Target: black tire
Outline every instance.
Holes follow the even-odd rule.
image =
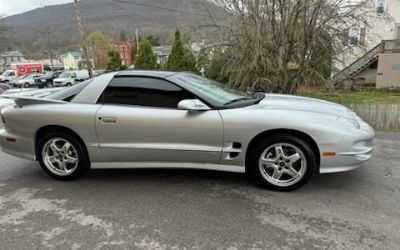
[[[68,82],[67,84],[66,82],[66,86],[72,86],[72,84]]]
[[[257,141],[255,145],[249,153],[249,157],[247,161],[246,168],[246,174],[257,184],[272,190],[281,191],[291,191],[299,188],[306,184],[314,174],[317,167],[316,156],[310,145],[300,138],[292,135],[284,134],[277,134],[275,135],[269,136],[261,139]],[[295,183],[291,185],[287,186],[280,186],[273,183],[264,178],[259,166],[259,163],[262,153],[269,147],[276,144],[280,144],[280,143],[293,145],[294,146],[301,150],[305,158],[306,166],[305,172],[299,180]]]
[[[29,83],[26,83],[22,86],[25,88],[29,88],[30,87]]]
[[[76,137],[70,133],[62,131],[58,132],[59,131],[51,131],[43,136],[38,140],[37,149],[37,158],[43,170],[49,175],[54,178],[58,180],[66,181],[75,179],[82,175],[84,172],[90,168],[90,163],[89,158],[86,152],[85,147]],[[76,150],[78,158],[78,163],[76,168],[73,172],[68,175],[58,175],[51,171],[46,165],[43,158],[42,152],[44,147],[48,141],[55,138],[60,138],[64,139],[70,143]]]
[[[48,88],[52,88],[53,87],[53,83],[49,82],[47,82],[45,86]]]

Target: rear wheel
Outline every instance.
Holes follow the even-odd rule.
[[[72,86],[72,84],[68,82],[67,84],[66,82],[66,86]]]
[[[312,176],[316,167],[316,162],[314,152],[308,144],[300,138],[284,134],[278,134],[259,140],[254,148],[250,153],[249,157],[248,166],[246,166],[246,172],[259,184],[272,190],[285,191],[290,191],[299,188],[305,184]]]
[[[53,87],[53,83],[49,82],[47,82],[46,85],[46,87],[51,88]]]
[[[68,133],[62,132],[51,132],[40,139],[38,143],[38,157],[40,164],[45,172],[54,178],[61,180],[71,180],[76,178],[89,168],[90,164],[83,146],[76,137]]]
[[[30,87],[29,83],[26,83],[22,86],[25,88],[29,88]]]

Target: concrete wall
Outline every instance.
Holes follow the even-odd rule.
[[[376,80],[376,87],[379,88],[400,88],[400,53],[391,53],[389,54],[380,54],[379,58],[377,75]]]
[[[365,79],[361,82],[364,84],[374,84],[376,83],[377,69],[375,69],[369,68],[365,70],[356,77],[356,79]]]

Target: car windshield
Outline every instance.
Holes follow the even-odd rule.
[[[170,78],[180,84],[187,89],[200,97],[203,97],[203,99],[214,106],[221,107],[225,107],[231,104],[246,101],[259,99],[256,95],[237,90],[229,86],[207,78],[193,74],[187,73],[181,73],[170,76]]]
[[[62,72],[64,73],[60,74],[59,78],[70,78],[72,74],[71,72]]]
[[[44,77],[52,77],[54,73],[55,72],[49,72],[45,74]]]

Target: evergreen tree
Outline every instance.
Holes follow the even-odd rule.
[[[139,45],[139,47],[138,54],[136,58],[135,69],[143,69],[147,70],[152,69],[157,69],[158,67],[157,60],[152,47],[151,43],[146,39],[142,39],[142,40]]]
[[[175,40],[172,47],[168,60],[166,64],[166,69],[174,71],[184,71],[197,72],[196,63],[196,58],[190,50],[184,47],[179,29],[177,29],[175,33]]]
[[[123,30],[121,30],[120,35],[120,41],[122,41],[126,42],[127,40],[127,36],[125,31]]]
[[[117,71],[123,69],[125,69],[122,64],[119,52],[118,52],[114,50],[110,50],[108,53],[109,58],[109,62],[107,64],[107,71]]]

